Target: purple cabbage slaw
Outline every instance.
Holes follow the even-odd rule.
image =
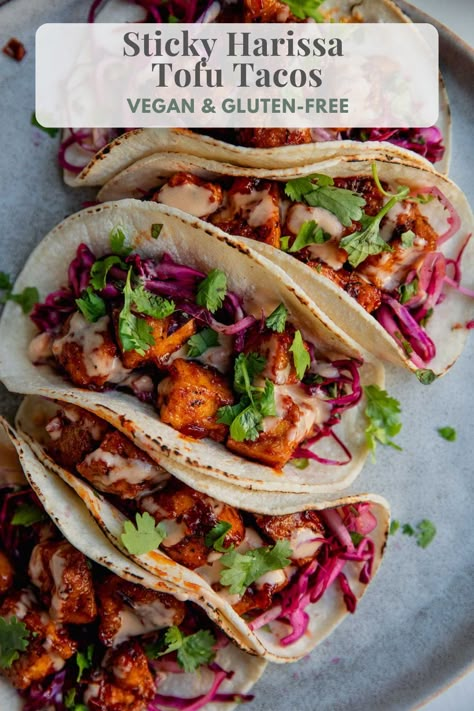
[[[39,527],[44,526],[44,521],[25,526],[11,524],[17,507],[24,505],[33,505],[42,511],[42,504],[32,489],[6,487],[0,490],[0,549],[7,551],[9,559],[14,563],[16,583],[22,585],[29,581],[25,568],[26,563],[29,559],[33,548],[39,540]],[[17,690],[24,701],[23,711],[43,711],[46,707],[58,711],[66,711],[65,698],[68,691],[77,688],[74,656],[67,660],[64,668],[39,682],[34,682],[27,690]],[[230,702],[241,703],[250,701],[254,698],[251,694],[229,693],[221,693],[219,689],[225,680],[233,678],[234,672],[225,670],[214,661],[202,667],[211,671],[213,676],[209,690],[201,695],[193,698],[174,696],[164,696],[158,692],[147,707],[147,711],[160,711],[164,708],[175,708],[184,711],[197,711],[210,702]],[[175,653],[172,652],[155,661],[151,659],[150,664],[155,671],[159,690],[160,674],[183,674],[183,670],[177,662]],[[215,651],[227,646],[231,642],[216,628],[215,633],[216,638]],[[84,649],[90,641],[86,636],[86,625],[83,625],[79,635],[84,638]],[[52,522],[45,518],[52,527]]]
[[[377,520],[370,510],[370,503],[356,503],[336,509],[329,509],[319,512],[325,522],[329,535],[320,539],[315,538],[314,542],[320,541],[322,545],[318,556],[301,568],[296,574],[292,582],[281,595],[274,597],[277,604],[250,622],[249,627],[253,632],[274,621],[281,621],[291,626],[291,632],[279,641],[282,645],[287,646],[296,642],[306,633],[311,618],[305,609],[310,605],[318,602],[326,591],[334,582],[338,581],[346,608],[350,613],[354,613],[357,605],[357,598],[351,589],[346,575],[343,571],[347,562],[362,563],[359,574],[360,583],[367,584],[371,579],[375,550],[374,542],[367,536],[376,528]],[[351,534],[357,534],[360,539],[357,545],[353,543]]]
[[[455,259],[446,258],[440,251],[427,252],[416,268],[408,273],[405,284],[408,285],[418,278],[418,285],[416,294],[403,304],[399,300],[399,293],[384,294],[382,304],[374,315],[380,324],[405,352],[410,361],[418,368],[424,368],[436,356],[436,346],[425,330],[426,324],[436,306],[444,301],[446,294],[443,290],[446,285],[470,297],[474,297],[474,291],[460,285],[462,277],[461,262],[464,251],[471,237],[469,233],[462,244]],[[438,187],[417,188],[417,194],[425,194],[437,199],[448,213],[448,228],[438,238],[437,243],[438,247],[454,236],[462,227],[461,219],[454,206]],[[453,270],[452,278],[447,274],[449,267]]]
[[[133,253],[124,259],[125,263],[140,280],[147,290],[162,297],[173,299],[176,309],[194,318],[203,325],[211,328],[218,333],[234,337],[233,347],[235,354],[241,353],[245,345],[245,337],[251,327],[257,328],[262,332],[265,328],[265,316],[263,312],[260,320],[244,312],[242,300],[235,292],[227,291],[222,307],[218,312],[219,320],[206,308],[195,303],[197,285],[206,276],[203,272],[175,262],[169,254],[164,253],[159,262]],[[362,362],[355,359],[331,361],[331,365],[338,374],[318,379],[315,383],[300,382],[309,395],[322,397],[331,407],[330,418],[323,424],[318,426],[314,434],[292,454],[291,459],[311,459],[324,465],[345,466],[352,460],[352,454],[333,429],[339,422],[344,411],[356,405],[363,395],[359,372]],[[43,303],[37,303],[29,316],[40,332],[57,334],[69,316],[77,310],[76,299],[80,297],[89,284],[92,266],[98,260],[86,244],[80,244],[68,270],[68,285],[49,294]],[[107,303],[121,297],[119,282],[124,284],[128,271],[114,264],[108,272],[105,287],[98,293]],[[332,438],[343,453],[345,459],[335,460],[322,457],[313,452],[311,447],[324,438]],[[136,396],[145,400],[149,399],[149,393],[142,394],[134,391]],[[314,361],[314,345],[309,343],[311,360]]]

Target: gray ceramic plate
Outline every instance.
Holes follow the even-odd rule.
[[[405,373],[388,372],[388,390],[402,402],[404,426],[399,440],[404,452],[379,449],[376,464],[369,464],[355,484],[359,491],[378,491],[390,500],[394,518],[415,524],[425,517],[435,522],[439,533],[428,549],[422,551],[413,539],[398,533],[389,542],[384,564],[353,618],[347,620],[311,656],[291,667],[271,667],[256,689],[256,699],[250,710],[294,711],[347,711],[407,709],[423,700],[463,672],[474,659],[473,579],[474,571],[472,504],[474,493],[471,458],[473,425],[472,384],[474,349],[472,341],[450,374],[426,388]],[[12,0],[0,9],[0,46],[14,35],[24,42],[28,52],[23,62],[17,63],[0,54],[0,119],[1,135],[0,269],[16,275],[31,249],[50,228],[92,196],[65,188],[55,161],[57,141],[29,126],[34,104],[34,32],[41,23],[55,21],[82,21],[89,2]],[[472,166],[465,161],[472,144],[472,121],[474,105],[469,83],[474,73],[474,61],[466,46],[440,27],[442,68],[452,104],[454,133],[451,174],[474,202]],[[19,400],[2,390],[0,409],[11,417]],[[435,429],[447,424],[456,428],[459,438],[452,444],[440,438]]]

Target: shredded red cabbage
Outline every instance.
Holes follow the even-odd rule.
[[[445,152],[441,131],[435,126],[427,128],[412,128],[400,129],[378,128],[350,129],[341,132],[341,138],[364,141],[387,141],[401,147],[412,151],[424,157],[432,163],[441,161]]]

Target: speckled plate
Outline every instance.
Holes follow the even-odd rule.
[[[474,346],[472,340],[449,375],[426,388],[405,372],[389,370],[387,389],[402,402],[404,427],[398,440],[404,451],[378,450],[376,463],[369,463],[357,482],[358,491],[376,491],[390,500],[394,518],[414,524],[427,517],[436,524],[438,535],[427,549],[418,548],[414,539],[398,533],[391,538],[382,568],[353,618],[346,620],[334,634],[307,658],[291,667],[271,667],[255,688],[256,698],[248,711],[314,711],[388,711],[416,706],[467,669],[474,658],[474,604],[472,586],[474,567],[472,508],[474,499],[474,479],[472,475],[473,391],[472,385]],[[55,161],[57,141],[29,125],[34,105],[34,32],[41,23],[55,21],[82,21],[89,3],[61,0],[33,3],[28,0],[12,0],[0,8],[0,46],[14,35],[24,42],[28,53],[20,64],[0,54],[0,114],[1,136],[0,269],[16,275],[32,248],[63,217],[79,208],[92,195],[65,188]],[[451,175],[474,203],[472,164],[466,162],[469,146],[472,150],[472,122],[474,103],[470,85],[474,71],[474,57],[465,44],[439,26],[442,67],[453,111],[453,146]],[[19,400],[1,390],[0,410],[11,417]],[[437,435],[437,428],[447,425],[457,428],[457,441],[449,443]],[[404,5],[415,20],[427,17]]]

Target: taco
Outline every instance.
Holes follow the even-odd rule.
[[[163,592],[163,584],[119,553],[104,536],[77,497],[60,481],[49,475],[4,420],[0,420],[1,481],[0,496],[0,699],[1,707],[17,710],[88,708],[92,711],[139,711],[174,708],[228,711],[253,697],[247,693],[263,672],[266,663],[239,650],[207,617],[200,608],[169,591]],[[41,483],[38,497],[22,474],[21,465],[36,488]]]
[[[74,187],[102,185],[120,171],[142,158],[157,152],[170,151],[190,154],[249,167],[284,168],[308,164],[340,155],[357,155],[361,149],[361,141],[368,149],[382,144],[384,150],[396,152],[398,147],[406,149],[414,161],[421,157],[434,164],[439,171],[447,173],[449,164],[451,120],[448,96],[443,81],[440,76],[439,97],[439,119],[437,125],[427,128],[305,128],[301,129],[275,128],[253,128],[215,129],[198,133],[184,129],[69,129],[63,133],[58,159],[63,168],[66,183]],[[143,3],[148,12],[147,20],[153,22],[175,21],[176,13],[185,22],[300,22],[304,21],[331,22],[411,22],[391,0],[329,0],[311,3],[287,3],[276,0],[243,0],[238,2],[224,1],[208,3],[190,3],[178,8],[165,1],[157,7],[147,2]],[[100,12],[97,21],[121,21],[117,16],[104,18]],[[89,16],[89,22],[96,19],[93,11]],[[174,20],[168,20],[170,12]]]
[[[51,396],[93,409],[99,414],[112,410],[118,428],[132,432],[137,443],[154,449],[155,455],[216,478],[261,491],[290,491],[308,494],[342,488],[355,478],[368,452],[366,409],[367,387],[379,391],[384,371],[335,326],[280,269],[236,240],[168,208],[138,201],[122,201],[83,211],[64,221],[35,249],[14,288],[35,284],[44,302],[36,305],[29,320],[21,315],[16,305],[7,304],[0,325],[0,377],[11,391]],[[309,466],[300,472],[289,460],[308,457]]]
[[[268,498],[264,509],[257,509],[251,497],[245,510],[203,493],[201,477],[196,477],[197,488],[192,488],[167,472],[121,433],[91,412],[63,403],[28,396],[17,414],[17,427],[44,465],[54,471],[75,490],[115,546],[157,577],[163,577],[162,564],[155,556],[167,556],[179,566],[185,583],[196,585],[203,597],[237,628],[245,624],[247,643],[266,658],[279,662],[294,661],[311,651],[348,613],[352,613],[380,564],[388,530],[389,514],[387,503],[375,494],[317,501],[313,507],[290,507],[284,496],[275,494]]]
[[[474,246],[469,240],[473,229],[472,212],[461,190],[445,177],[433,171],[395,160],[382,152],[375,160],[362,153],[358,160],[343,158],[297,169],[281,171],[246,169],[198,158],[165,154],[148,157],[122,172],[102,188],[98,199],[113,199],[137,195],[190,212],[229,233],[250,239],[253,248],[280,266],[347,333],[379,358],[403,365],[415,371],[432,371],[436,376],[444,373],[461,353],[467,334],[465,324],[470,321]]]

